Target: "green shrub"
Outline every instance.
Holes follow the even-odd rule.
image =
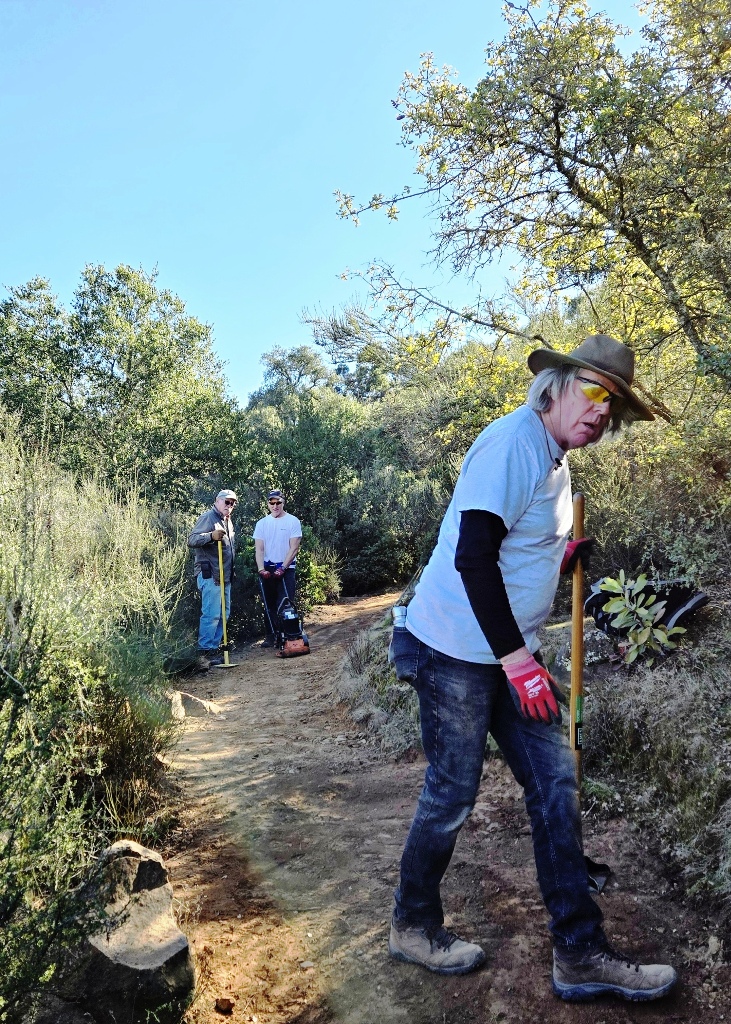
[[[297,557],[298,605],[301,612],[308,612],[313,606],[337,601],[341,592],[341,582],[340,578],[341,560],[333,548],[317,540],[311,526],[303,525],[303,537],[301,547]]]
[[[421,561],[426,561],[430,555],[446,505],[444,491],[440,484],[391,467],[377,467],[368,471],[343,494],[338,513],[336,544],[342,559],[343,591],[348,594],[361,593],[400,584],[413,573]]]
[[[618,630],[626,630],[626,636],[617,643],[624,663],[629,666],[639,657],[644,657],[649,667],[653,665],[656,654],[663,655],[676,648],[676,643],[669,638],[687,632],[682,626],[670,628],[659,622],[665,610],[666,602],[659,598],[648,584],[647,577],[642,573],[635,579],[626,577],[621,569],[617,578],[605,577],[600,584],[600,590],[608,595],[606,603],[602,606],[602,610],[612,615],[611,626]]]
[[[38,458],[26,458],[16,442],[13,421],[3,422],[0,450],[0,501],[4,515],[0,561],[0,1020],[7,1019],[19,1000],[28,1000],[44,979],[52,977],[60,949],[79,937],[80,907],[87,911],[85,885],[98,850],[123,834],[151,840],[148,813],[158,795],[159,759],[177,735],[164,692],[164,662],[175,657],[187,638],[176,638],[171,622],[182,584],[182,550],[179,541],[166,542],[154,528],[154,517],[133,492],[121,494],[91,482],[75,482]]]

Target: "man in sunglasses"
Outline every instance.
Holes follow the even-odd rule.
[[[217,495],[212,507],[199,517],[188,537],[188,546],[194,551],[194,570],[202,604],[198,640],[198,666],[204,671],[211,665],[222,664],[224,659],[218,649],[223,637],[223,627],[218,542],[222,545],[224,577],[225,611],[227,622],[230,612],[230,597],[235,549],[235,533],[231,517],[238,500],[234,490],[222,489]]]
[[[591,896],[581,837],[581,822],[574,759],[561,724],[557,687],[540,658],[537,631],[548,616],[561,572],[568,570],[580,551],[568,539],[572,526],[572,495],[566,452],[595,443],[634,420],[653,420],[653,414],[632,390],[635,357],[630,349],[607,335],[593,335],[568,354],[538,349],[527,362],[535,377],[524,405],[485,428],[467,453],[433,553],[401,623],[395,624],[389,657],[400,679],[412,683],[419,696],[423,746],[429,765],[403,854],[389,941],[391,956],[442,974],[462,974],[477,968],[486,957],[479,945],[463,940],[445,927],[439,888],[462,825],[472,810],[479,786],[488,732],[493,736],[524,793],[531,824],[538,881],[549,916],[554,951],[553,988],[566,1001],[587,1001],[605,993],[640,1001],[662,997],[676,982],[675,970],[666,965],[639,965],[610,948],[602,927],[602,913]]]
[[[266,602],[264,647],[273,647],[276,640],[272,631],[277,615],[277,609],[284,590],[294,605],[296,578],[296,557],[301,543],[302,529],[299,519],[285,511],[283,494],[278,488],[268,493],[267,503],[269,514],[257,522],[253,533],[257,569],[261,578]]]

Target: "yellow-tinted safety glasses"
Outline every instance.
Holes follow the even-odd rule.
[[[575,378],[580,382],[580,388],[589,400],[597,404],[612,403],[620,400],[622,396],[612,392],[596,381],[580,377]]]

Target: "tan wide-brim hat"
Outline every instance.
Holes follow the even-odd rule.
[[[572,365],[597,372],[614,382],[619,388],[633,414],[633,418],[650,421],[655,418],[652,412],[637,396],[632,390],[631,386],[634,378],[634,351],[608,335],[598,334],[589,336],[573,351],[566,354],[547,349],[539,349],[531,353],[528,358],[529,369],[536,375],[544,369],[567,365]]]

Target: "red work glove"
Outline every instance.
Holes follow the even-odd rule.
[[[286,570],[281,567],[279,567],[274,570],[273,575],[278,578],[280,578],[284,576]]]
[[[595,543],[595,538],[584,538],[567,542],[565,553],[562,560],[560,568],[560,574],[567,574],[572,572],[576,564],[577,560],[581,559],[582,563],[586,566],[587,561],[593,550]]]
[[[522,661],[508,666],[503,665],[503,669],[508,679],[511,695],[516,706],[524,717],[547,723],[553,722],[561,723],[561,714],[556,698],[559,692],[553,679],[548,671],[531,655]]]
[[[271,573],[268,570],[264,569],[259,569],[258,573],[262,579],[268,579],[271,577]]]

